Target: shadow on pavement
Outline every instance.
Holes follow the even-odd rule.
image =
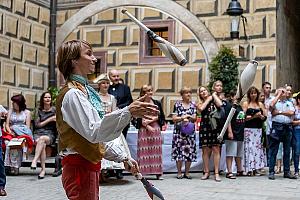
[[[100,185],[103,186],[119,185],[122,185],[133,184],[134,180],[130,180],[129,182],[129,180],[119,179],[110,178],[108,179],[104,182],[100,182]]]

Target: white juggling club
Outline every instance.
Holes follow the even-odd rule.
[[[177,48],[171,43],[162,38],[156,34],[147,27],[137,19],[125,9],[124,8],[121,12],[124,14],[125,14],[134,22],[143,30],[146,32],[149,38],[156,42],[161,51],[173,62],[179,65],[184,66],[187,62],[186,58],[183,55],[178,48]]]
[[[233,104],[233,105],[228,115],[225,123],[220,134],[217,139],[220,141],[222,141],[225,133],[232,118],[235,112],[237,107],[241,100],[248,90],[252,85],[255,78],[258,62],[254,60],[252,60],[246,67],[242,73],[240,79],[240,81],[238,85],[238,89],[236,94],[237,100],[237,102]]]

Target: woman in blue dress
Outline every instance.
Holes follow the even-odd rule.
[[[31,120],[31,116],[30,112],[26,107],[26,100],[22,94],[16,94],[11,99],[12,103],[12,107],[9,111],[7,116],[5,129],[6,128],[5,136],[3,137],[6,145],[5,158],[4,163],[5,167],[9,170],[9,173],[16,175],[19,173],[19,167],[21,166],[21,162],[26,158],[28,144],[33,144],[33,138],[32,133],[30,128]],[[9,140],[16,137],[19,138],[24,137],[26,142],[24,142],[19,146],[14,146],[14,148],[10,148],[9,144]]]

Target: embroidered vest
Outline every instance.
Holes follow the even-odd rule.
[[[62,102],[65,95],[71,88],[76,88],[80,90],[85,93],[87,93],[86,92],[83,87],[79,84],[73,81],[74,82],[67,82],[67,84],[61,89],[59,94],[57,98],[56,107],[56,124],[59,136],[59,151],[64,150],[67,148],[69,148],[77,152],[83,157],[93,163],[96,164],[101,161],[105,151],[104,146],[101,144],[97,144],[91,143],[83,137],[78,133],[64,121],[63,120],[61,109],[62,105]]]

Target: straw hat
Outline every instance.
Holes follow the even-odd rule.
[[[297,92],[292,95],[295,99],[299,93],[300,95],[300,92]]]
[[[93,83],[95,83],[99,84],[100,82],[106,80],[104,81],[109,81],[110,83],[110,80],[107,74],[106,73],[102,73],[104,74],[101,74],[93,80]]]

